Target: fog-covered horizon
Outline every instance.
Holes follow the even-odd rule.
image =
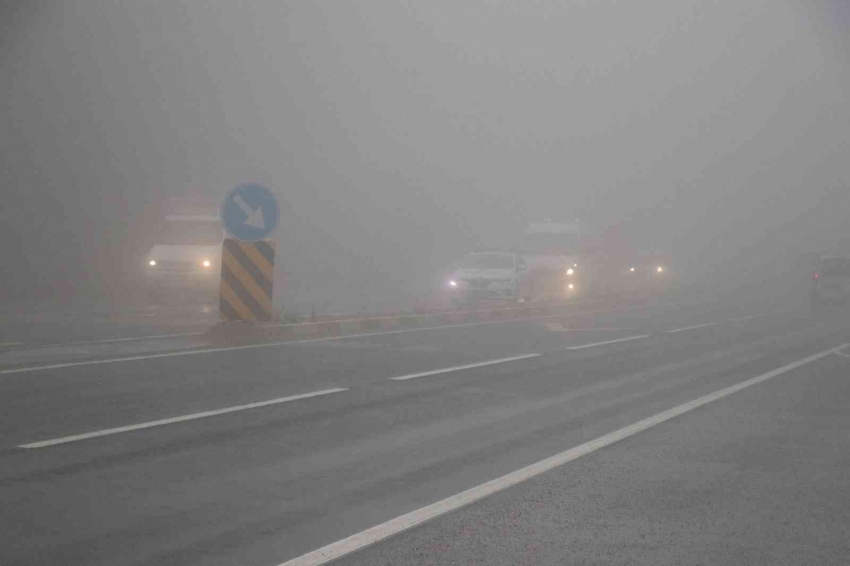
[[[639,246],[668,249],[687,277],[724,279],[731,271],[754,282],[809,252],[850,249],[848,140],[850,135],[848,8],[838,0],[649,0],[645,2],[305,2],[161,2],[70,0],[8,3],[2,16],[2,73],[6,105],[2,117],[4,283],[7,290],[57,284],[100,289],[128,280],[151,244],[164,197],[197,189],[217,196],[242,181],[260,182],[274,189],[282,206],[278,243],[278,297],[283,303],[323,305],[332,310],[410,301],[427,293],[449,261],[476,247],[508,247],[525,222],[545,218],[580,218]]]

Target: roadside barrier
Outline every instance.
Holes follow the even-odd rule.
[[[409,329],[439,327],[504,320],[519,320],[557,314],[562,311],[591,304],[587,302],[570,302],[500,308],[481,309],[465,311],[449,311],[421,314],[408,313],[392,315],[372,316],[351,316],[344,318],[287,324],[270,323],[260,324],[238,321],[218,324],[208,332],[208,336],[230,342],[241,342],[299,340],[336,337],[350,335],[376,333]]]

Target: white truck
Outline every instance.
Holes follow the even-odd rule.
[[[522,248],[529,272],[529,295],[535,299],[562,299],[587,292],[590,282],[590,265],[586,263],[583,253],[583,242],[582,225],[578,220],[570,221],[547,221],[530,223],[525,229]]]
[[[168,198],[163,219],[157,227],[155,242],[143,260],[144,277],[151,290],[165,290],[174,289],[195,290],[209,293],[218,288],[220,273],[221,249],[225,234],[220,215],[220,199],[209,197]]]

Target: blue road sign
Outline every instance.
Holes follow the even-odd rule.
[[[249,183],[237,186],[229,192],[222,203],[221,216],[223,224],[228,233],[238,240],[249,242],[254,242],[266,239],[274,230],[279,222],[280,212],[277,200],[270,190],[258,184]]]

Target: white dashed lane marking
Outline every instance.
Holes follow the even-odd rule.
[[[186,415],[96,431],[24,444],[17,447],[19,448],[32,449],[41,448],[85,440],[93,438],[179,423],[231,413],[259,408],[309,398],[347,391],[344,387],[329,389],[236,406]]]
[[[423,377],[459,371],[469,369],[488,366],[537,357],[541,355],[537,353],[528,354],[474,363],[434,370],[411,374],[390,378],[391,380],[402,381]]]
[[[695,399],[550,457],[427,506],[403,515],[283,563],[278,566],[321,566],[422,524],[528,480],[565,464],[713,402],[838,352],[850,345],[846,344],[810,356],[768,372]]]
[[[631,341],[638,340],[652,336],[649,334],[641,334],[643,335],[638,335],[616,339],[586,344],[575,346],[567,347],[566,350],[578,350],[596,347],[605,345],[614,344]]]

